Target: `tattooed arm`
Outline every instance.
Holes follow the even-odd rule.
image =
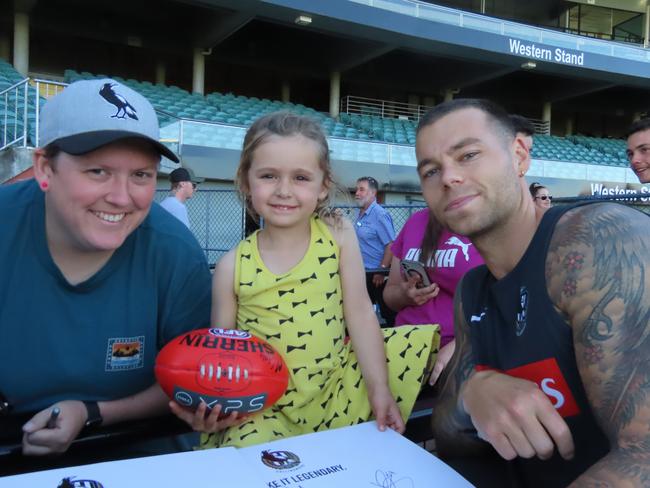
[[[438,452],[445,456],[468,455],[475,451],[484,449],[488,445],[478,440],[475,436],[469,433],[474,428],[470,418],[462,406],[460,391],[466,381],[472,372],[474,366],[469,335],[469,327],[464,317],[461,296],[462,278],[457,287],[454,300],[455,340],[456,344],[454,353],[448,365],[444,370],[438,382],[440,389],[435,401],[432,418],[432,426]]]
[[[595,204],[570,211],[559,221],[550,245],[546,263],[546,276],[549,295],[560,312],[565,316],[572,327],[577,364],[591,406],[597,421],[610,442],[611,451],[579,477],[571,487],[607,487],[650,486],[650,218],[621,205]]]

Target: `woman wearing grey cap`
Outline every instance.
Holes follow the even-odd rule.
[[[168,401],[154,380],[153,365],[158,348],[186,330],[210,325],[210,274],[206,259],[195,238],[180,222],[152,202],[155,190],[157,170],[161,155],[178,162],[176,156],[158,141],[158,122],[154,110],[146,99],[127,87],[110,80],[88,80],[72,84],[47,103],[41,113],[40,148],[33,153],[35,179],[0,188],[0,209],[4,217],[0,254],[0,269],[4,270],[0,290],[0,388],[14,415],[24,415],[22,450],[24,455],[41,455],[65,451],[80,433],[100,426],[166,413]],[[58,408],[58,417],[50,413]]]

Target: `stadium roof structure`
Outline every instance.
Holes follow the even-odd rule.
[[[546,29],[506,24],[506,33],[499,18],[490,25],[478,16],[465,14],[461,19],[462,27],[454,23],[458,12],[438,10],[427,17],[422,3],[395,0],[391,10],[348,0],[330,0],[324,3],[295,0],[268,0],[261,2],[244,2],[229,0],[206,0],[201,3],[238,8],[240,13],[248,7],[255,13],[248,25],[223,43],[223,49],[240,58],[246,57],[246,52],[238,51],[236,46],[248,48],[254,43],[259,64],[288,72],[319,73],[326,76],[330,71],[341,71],[344,82],[355,86],[354,91],[382,84],[395,93],[441,94],[446,90],[459,91],[461,96],[480,96],[534,110],[543,102],[559,104],[563,109],[585,113],[597,111],[618,114],[637,111],[648,106],[650,92],[647,87],[647,78],[650,74],[650,51],[634,46],[626,46],[619,43],[593,40]],[[517,2],[528,5],[525,17],[549,15],[566,2]],[[297,15],[307,12],[314,17],[308,28],[292,28],[291,24]],[[536,70],[522,71],[521,64],[528,60],[536,61]],[[471,22],[484,24],[476,28],[471,28]],[[628,48],[632,51],[630,56],[621,55]],[[589,43],[598,44],[589,52]],[[260,43],[259,39],[269,39],[268,43]],[[392,2],[376,2],[385,5]],[[581,49],[558,46],[573,46]]]
[[[76,0],[21,0],[14,5],[8,0],[0,0],[4,12],[26,10],[30,18],[30,67],[35,74],[60,75],[68,68],[146,80],[154,77],[156,61],[166,63],[167,84],[190,88],[192,84],[192,48],[202,48],[205,54],[206,93],[232,91],[250,96],[279,98],[281,83],[290,83],[292,100],[323,111],[328,110],[330,73],[341,72],[341,93],[406,102],[409,96],[441,98],[448,92],[463,97],[482,97],[495,100],[510,110],[534,118],[541,118],[543,103],[550,103],[557,126],[563,126],[564,119],[573,118],[574,130],[595,135],[620,135],[635,114],[650,108],[650,51],[636,45],[602,41],[563,33],[550,27],[542,28],[409,0],[324,0],[197,0],[148,2],[144,0],[98,0],[91,2]],[[521,2],[495,1],[495,15],[508,16],[532,23],[549,25],[574,2],[554,0]],[[450,0],[443,3],[465,9],[473,3],[467,0]],[[12,31],[8,14],[0,23],[5,32]],[[296,18],[301,15],[311,18],[309,25],[297,25]],[[532,70],[523,69],[521,65],[534,66]],[[624,0],[618,4],[640,3]]]

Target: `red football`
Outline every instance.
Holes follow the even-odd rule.
[[[230,329],[211,328],[190,331],[177,337],[163,347],[157,356],[154,371],[159,384],[168,396],[184,407],[195,409],[202,400],[211,408],[220,403],[224,415],[234,411],[244,413],[260,411],[274,404],[285,392],[288,382],[288,370],[281,356],[265,341],[245,331]]]

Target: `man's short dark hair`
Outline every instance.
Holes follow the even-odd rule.
[[[521,133],[527,136],[533,136],[535,133],[535,127],[533,123],[527,118],[523,116],[516,114],[511,114],[510,118],[513,124],[516,133]]]
[[[364,181],[368,183],[369,188],[374,189],[372,190],[378,191],[379,187],[379,185],[376,179],[372,177],[368,176],[364,176],[357,179],[357,183]]]
[[[432,108],[420,119],[416,133],[418,133],[424,128],[436,122],[443,117],[459,110],[468,109],[477,109],[484,113],[498,125],[504,135],[513,138],[516,132],[513,122],[507,112],[497,104],[485,99],[473,99],[469,98],[465,99],[460,98],[445,102]]]
[[[645,117],[634,122],[629,128],[625,135],[625,139],[636,133],[650,129],[650,117]]]

